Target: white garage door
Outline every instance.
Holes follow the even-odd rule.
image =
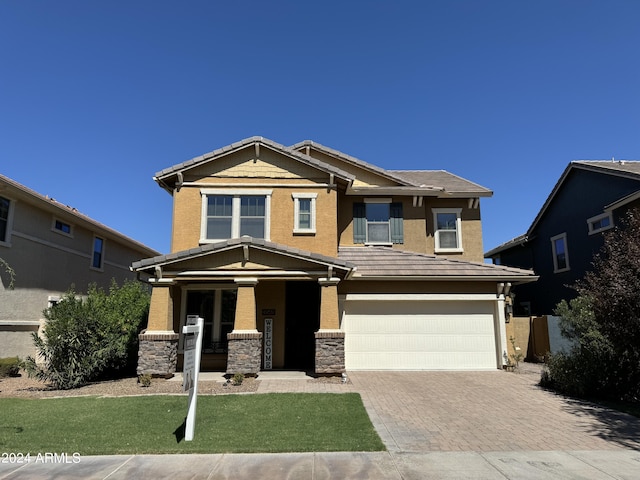
[[[480,370],[497,368],[496,335],[494,324],[494,302],[486,301],[395,301],[391,300],[355,301],[345,300],[342,328],[345,332],[345,361],[347,370]]]

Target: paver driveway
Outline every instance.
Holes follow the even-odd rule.
[[[388,449],[392,452],[549,450],[608,450],[628,448],[640,449],[640,419],[625,414],[554,394],[538,387],[539,374],[496,371],[480,372],[377,372],[348,372],[354,389],[360,393],[374,425]]]

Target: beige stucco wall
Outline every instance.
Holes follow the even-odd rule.
[[[425,197],[422,206],[413,207],[413,197],[392,197],[392,202],[401,202],[403,206],[403,215],[404,243],[394,245],[393,248],[420,253],[435,254],[433,208],[461,208],[463,252],[446,254],[439,253],[438,255],[478,262],[483,262],[482,231],[479,207],[475,209],[468,208],[468,199],[432,199]],[[349,196],[341,194],[339,199],[338,222],[339,242],[340,246],[354,246],[353,239],[353,204],[364,201],[365,196]]]
[[[337,255],[337,245],[353,245],[353,202],[362,202],[365,197],[347,195],[342,185],[338,190],[327,189],[325,185],[329,182],[329,175],[288,156],[261,146],[258,157],[254,148],[247,148],[222,157],[185,172],[184,185],[174,192],[173,228],[171,251],[177,252],[198,246],[201,238],[202,212],[202,188],[251,188],[272,190],[271,202],[270,241],[332,256]],[[394,245],[394,248],[421,253],[434,254],[434,241],[433,208],[461,208],[463,252],[439,254],[471,261],[483,262],[482,232],[479,208],[469,208],[469,199],[436,199],[424,196],[422,206],[413,207],[413,196],[392,198],[393,202],[403,202],[404,228],[404,244]],[[312,235],[294,234],[294,201],[291,193],[316,193],[316,233]],[[392,186],[398,183],[319,152],[311,152],[315,158],[355,174],[358,179],[353,186]]]
[[[337,192],[324,186],[329,182],[328,175],[283,156],[271,158],[274,154],[268,151],[260,153],[260,160],[255,162],[252,158],[245,158],[239,154],[221,159],[204,166],[195,172],[189,172],[189,181],[196,183],[182,186],[179,190],[174,191],[174,206],[171,251],[176,252],[196,247],[200,244],[202,224],[202,189],[215,188],[271,190],[270,231],[270,241],[318,253],[335,256],[337,252],[337,228],[335,220],[337,205]],[[312,234],[294,234],[294,193],[316,193],[316,232]],[[306,174],[308,178],[300,177]]]

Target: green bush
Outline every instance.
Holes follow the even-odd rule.
[[[7,358],[0,358],[0,378],[5,377],[14,377],[19,375],[19,371],[21,362],[18,357],[9,357]]]
[[[233,377],[233,385],[239,386],[243,383],[244,379],[244,374],[240,373],[236,373]]]
[[[69,291],[57,305],[43,312],[46,319],[42,337],[34,332],[33,337],[34,343],[43,363],[39,364],[34,358],[28,357],[24,365],[29,376],[52,383],[55,388],[68,389],[79,387],[91,381],[107,377],[116,377],[130,374],[135,365],[137,350],[137,337],[147,317],[150,297],[146,286],[138,282],[127,281],[120,287],[113,280],[108,293],[91,285],[86,299],[78,298],[73,290]]]

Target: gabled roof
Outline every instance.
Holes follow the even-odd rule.
[[[640,161],[628,160],[577,160],[569,163],[560,177],[538,213],[526,233],[489,251],[485,253],[485,258],[494,255],[510,248],[516,245],[525,243],[532,234],[534,230],[544,215],[570,173],[576,169],[594,172],[600,174],[633,179],[640,181]],[[603,206],[603,210],[607,207],[611,206]]]
[[[245,247],[270,252],[295,258],[350,272],[354,269],[354,265],[345,260],[307,251],[261,239],[245,236],[211,244],[207,244],[187,250],[157,256],[132,263],[131,270],[136,271],[153,269],[199,257]]]
[[[290,147],[295,150],[315,150],[340,160],[346,163],[379,175],[398,183],[398,187],[371,187],[382,193],[393,193],[394,189],[400,194],[416,195],[430,193],[434,196],[452,196],[461,195],[466,197],[473,196],[492,196],[493,192],[486,188],[443,170],[388,170],[374,165],[352,156],[310,140],[305,140]]]
[[[234,152],[253,146],[259,151],[260,145],[295,159],[302,163],[335,176],[349,182],[354,181],[354,176],[347,172],[331,165],[308,156],[282,145],[260,136],[254,136],[191,159],[158,172],[154,175],[154,180],[171,193],[172,187],[166,183],[171,178],[188,170],[216,160],[216,159]]]
[[[419,187],[420,185],[414,182],[398,176],[389,171],[339,151],[310,140],[305,140],[290,147],[295,150],[310,148],[339,159],[347,163],[377,174],[381,176],[397,182],[401,186],[412,186]]]
[[[431,255],[403,251],[384,247],[339,247],[339,258],[356,266],[358,271],[350,278],[355,279],[384,279],[409,280],[413,279],[452,280],[472,280],[505,281],[521,283],[534,281],[538,278],[532,271],[503,266],[472,262]]]
[[[0,194],[1,196],[7,187],[14,191],[10,194],[4,193],[4,195],[13,196],[19,195],[23,200],[51,213],[60,217],[60,220],[68,220],[72,223],[76,223],[82,225],[83,227],[97,232],[121,243],[129,245],[131,249],[137,250],[143,255],[153,255],[159,252],[79,212],[76,208],[64,204],[48,196],[43,195],[1,174],[0,175]]]

